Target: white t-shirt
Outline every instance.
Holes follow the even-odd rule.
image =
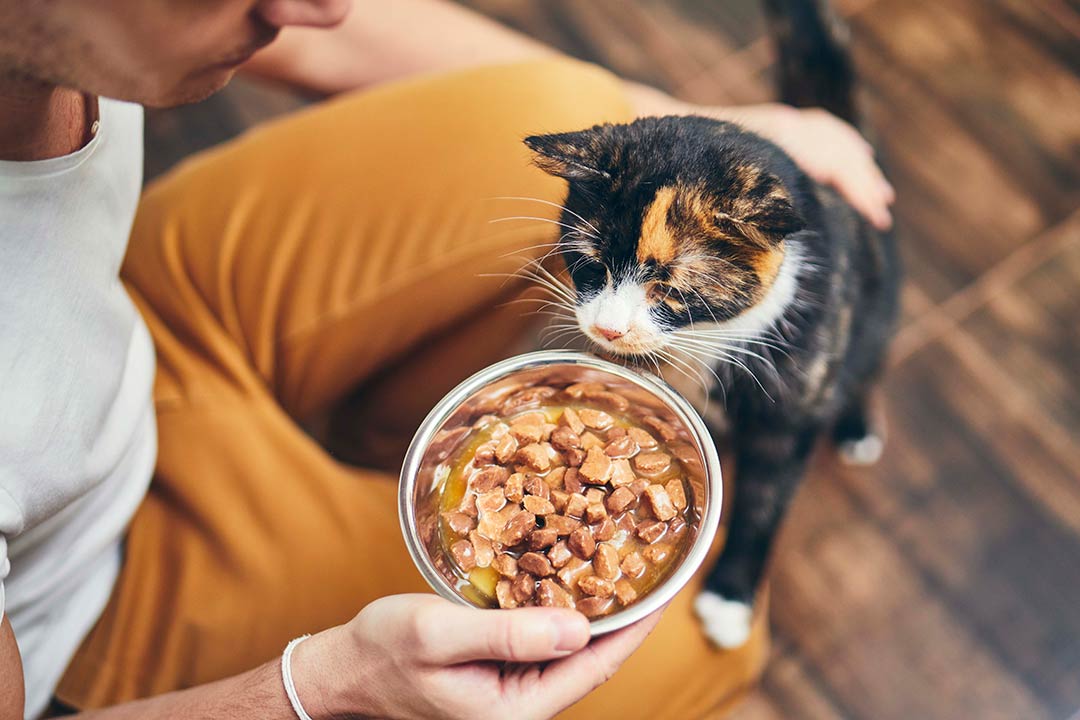
[[[154,371],[153,347],[148,331],[118,278],[139,196],[142,172],[142,108],[101,98],[99,132],[84,148],[68,156],[32,162],[0,162],[0,612],[9,618],[21,651],[26,687],[26,718],[40,716],[69,661],[105,606],[120,570],[122,537],[149,484],[156,456],[156,426],[151,394]]]

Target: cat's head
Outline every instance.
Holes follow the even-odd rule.
[[[791,163],[773,146],[731,124],[699,118],[646,118],[626,125],[601,125],[584,131],[527,137],[539,168],[570,181],[562,222],[573,229],[560,238],[560,247],[575,288],[577,323],[587,336],[608,352],[628,356],[646,355],[668,346],[679,333],[695,326],[732,327],[744,320],[762,321],[777,309],[761,307],[776,300],[773,286],[794,281],[781,277],[786,257],[792,254],[789,238],[805,228],[791,197]]]

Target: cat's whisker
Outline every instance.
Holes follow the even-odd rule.
[[[697,331],[702,334],[711,334],[738,337],[748,337],[753,338],[762,337],[766,337],[773,333],[773,329],[769,328],[761,330],[735,329],[720,327],[710,328],[705,326]],[[778,340],[783,338],[774,334],[773,336]]]
[[[534,315],[540,315],[560,320],[577,322],[571,309],[554,302],[541,300],[544,304],[532,310],[522,312],[523,317]],[[522,299],[500,304],[499,307],[502,308],[524,302],[537,301],[533,299]]]
[[[729,340],[765,346],[782,352],[792,345],[785,340],[777,339],[762,339],[765,335],[756,335],[749,333],[738,333],[718,332],[699,329],[692,332],[676,330],[670,333],[675,336],[693,339],[708,339]]]
[[[706,308],[711,316],[714,323],[718,321],[711,307],[696,289],[691,288],[691,292],[699,299]]]
[[[541,341],[547,343],[554,342],[572,334],[574,330],[573,328],[563,328],[561,329],[555,328],[550,329],[552,330],[541,333],[540,338]]]
[[[657,353],[676,370],[680,370],[689,379],[698,383],[706,400],[706,408],[708,403],[709,393],[709,384],[706,378],[693,368],[687,360],[677,357],[674,353],[663,350],[658,350]],[[709,368],[700,362],[698,363],[707,368],[720,383],[718,376]],[[693,377],[680,369],[684,367],[689,371],[693,373]]]
[[[708,354],[712,352],[719,352],[732,357],[740,355],[753,358],[759,361],[776,374],[776,369],[771,360],[759,354],[744,348],[720,343],[697,343],[683,339],[673,341],[671,344],[689,351],[692,350],[704,354]]]
[[[548,223],[559,226],[576,233],[599,240],[599,237],[576,226],[570,225],[557,220],[535,216],[527,216],[522,215],[518,216],[510,216],[488,220],[489,224],[493,224],[518,220],[529,220]]]
[[[535,282],[537,287],[543,288],[557,296],[560,301],[569,307],[574,305],[575,299],[564,286],[556,282],[554,283],[541,276],[530,276],[525,278]]]
[[[699,332],[692,334],[688,333],[679,337],[708,342],[719,341],[727,341],[735,343],[743,343],[767,348],[781,352],[785,352],[785,348],[791,346],[786,344],[781,345],[775,341],[762,339],[753,337],[723,336],[716,335],[712,336],[703,334]]]
[[[551,322],[542,329],[541,333],[550,333],[559,330],[573,330],[577,331],[579,329],[577,323],[568,321],[564,322]],[[555,318],[559,320],[569,320],[566,318]]]
[[[723,285],[723,275],[704,271],[686,264],[688,262],[692,262],[695,260],[691,259],[684,259],[683,263],[679,265],[679,273],[683,273],[694,278],[698,278],[706,285]],[[717,262],[716,258],[706,256],[702,256],[696,262],[711,263],[715,264]]]
[[[493,199],[498,200],[521,200],[538,202],[553,207],[557,208],[572,215],[580,220],[594,232],[596,237],[601,233],[596,227],[582,216],[563,205],[540,198],[520,196],[501,196]]]
[[[726,351],[740,353],[757,359],[764,363],[771,365],[773,364],[771,360],[756,352],[748,349],[724,343],[712,342],[706,342],[692,338],[682,337],[675,342],[691,345],[705,349],[716,348]]]
[[[573,291],[545,268],[531,260],[524,263],[522,267],[514,273],[507,276],[530,280],[551,291],[564,300],[572,304],[575,300]],[[488,274],[492,275],[505,275],[507,274]]]
[[[697,362],[713,376],[717,383],[722,385],[721,379],[710,364],[701,360],[698,356],[691,353],[687,350],[674,345],[671,346],[673,351],[679,351],[686,354],[687,358],[692,359]],[[706,387],[706,395],[708,394]]]
[[[536,314],[544,315],[556,320],[571,320],[568,316],[550,311],[536,311]],[[572,327],[577,328],[576,322],[572,323]]]
[[[576,231],[569,231],[559,237],[558,241],[553,246],[545,255],[540,258],[538,262],[542,264],[556,251],[569,252],[578,252],[584,254],[590,251],[593,247],[591,243],[577,238],[570,238],[571,235],[577,234]]]
[[[545,279],[532,276],[519,271],[515,273],[488,273],[478,274],[478,277],[501,277],[505,278],[504,283],[510,279],[524,280],[528,280],[534,283],[533,287],[541,291],[549,293],[557,300],[569,307],[573,305],[574,299],[573,297],[565,293],[558,287],[552,286]]]
[[[564,329],[556,333],[551,334],[547,339],[542,342],[542,347],[546,348],[551,344],[557,341],[560,341],[568,336],[572,336],[576,329]]]
[[[663,350],[659,349],[653,351],[653,354],[664,362],[665,366],[677,371],[693,383],[700,385],[703,389],[706,388],[703,377],[693,375],[685,369],[686,365],[678,363],[670,354]],[[658,368],[658,374],[663,378],[663,371]]]
[[[535,262],[529,263],[522,269],[527,269],[535,276],[543,277],[545,281],[558,287],[563,294],[573,303],[575,299],[575,291],[540,263]]]
[[[578,328],[576,326],[566,327],[553,326],[544,334],[544,337],[560,338],[578,332]]]
[[[689,310],[689,305],[686,300],[686,298],[681,289],[675,287],[676,291],[678,292],[683,304],[687,309],[687,316],[690,322],[691,331],[695,330],[694,329],[694,325],[693,314]]]
[[[577,260],[572,264],[567,267],[567,271],[572,274],[579,266],[595,259],[585,254],[582,254],[582,257]]]
[[[683,352],[686,360],[689,362],[693,362],[700,366],[710,374],[715,381],[716,386],[720,388],[724,404],[727,400],[726,389],[721,378],[714,368],[712,364],[703,360],[695,355],[688,353],[684,350],[673,348],[671,352]],[[704,403],[701,409],[702,414],[707,413],[711,403],[712,395],[710,387],[703,386]]]
[[[707,351],[682,347],[683,352],[716,361],[724,362],[740,368],[750,376],[770,401],[776,402],[762,382],[746,363],[740,360],[737,356],[733,355],[721,348],[715,347]]]
[[[572,309],[561,303],[545,298],[533,298],[519,298],[501,303],[497,306],[501,308],[519,304],[530,303],[535,303],[540,305],[534,312],[542,312],[551,308],[557,308],[568,311],[568,318]]]
[[[543,248],[558,248],[562,237],[560,239],[554,242],[537,244],[520,248],[516,248],[506,253],[499,256],[500,259],[504,259],[510,257],[520,257],[525,258],[527,253],[531,250],[537,250]]]
[[[645,355],[646,360],[652,363],[656,370],[656,375],[662,378],[663,376],[660,364],[660,361],[655,354],[650,352]]]

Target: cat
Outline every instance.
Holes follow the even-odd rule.
[[[829,435],[850,462],[871,463],[881,454],[882,441],[871,424],[866,400],[880,372],[897,313],[900,268],[893,234],[877,231],[834,192],[811,179],[777,146],[734,124],[700,117],[650,117],[627,124],[603,124],[583,131],[527,137],[538,167],[569,182],[561,222],[569,229],[557,245],[572,285],[574,315],[581,331],[603,352],[644,363],[666,361],[664,376],[698,374],[711,380],[696,403],[718,441],[729,435],[737,469],[726,544],[694,606],[708,637],[720,647],[739,647],[749,636],[754,596],[762,580],[773,539],[819,437]],[[811,0],[768,0],[765,10],[779,47],[782,99],[801,106],[820,105],[855,123],[852,65],[841,41],[842,29],[825,4]]]

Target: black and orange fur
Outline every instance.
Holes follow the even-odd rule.
[[[900,271],[893,235],[875,230],[831,190],[813,181],[777,146],[733,124],[697,117],[663,117],[527,139],[540,167],[570,181],[562,222],[582,230],[563,238],[563,254],[579,300],[585,301],[610,279],[634,275],[646,286],[650,311],[656,322],[673,330],[726,322],[754,307],[766,296],[786,255],[797,252],[800,266],[795,299],[765,336],[783,340],[781,351],[759,348],[762,359],[745,356],[743,362],[757,378],[728,363],[715,368],[724,388],[713,387],[711,401],[723,408],[727,423],[715,433],[729,432],[738,466],[726,546],[708,581],[708,588],[725,598],[750,604],[762,577],[771,542],[819,436],[830,435],[839,443],[861,440],[871,432],[866,411],[867,395],[880,370],[897,311]],[[780,48],[783,99],[798,105],[822,104],[854,123],[851,64],[826,6],[813,0],[768,0],[765,5]]]

